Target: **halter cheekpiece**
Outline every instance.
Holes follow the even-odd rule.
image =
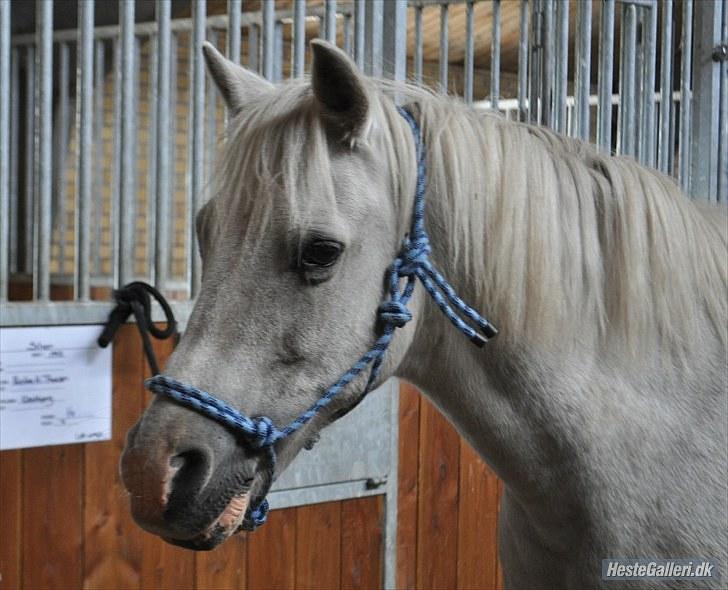
[[[386,275],[388,298],[379,305],[378,312],[381,333],[371,348],[307,410],[285,427],[279,428],[267,417],[249,417],[209,393],[160,374],[146,380],[145,385],[152,393],[167,396],[237,431],[251,449],[266,451],[271,467],[275,465],[275,443],[289,436],[304,426],[323,409],[356,377],[371,365],[369,377],[362,396],[372,389],[379,376],[383,359],[396,329],[405,325],[413,318],[407,306],[418,278],[425,289],[452,324],[479,347],[497,334],[497,328],[462,300],[442,275],[434,268],[429,259],[431,247],[424,225],[424,217],[426,178],[426,158],[419,125],[408,110],[398,107],[398,111],[410,126],[417,152],[417,179],[410,233],[404,239],[400,251],[388,269]],[[249,507],[244,528],[253,530],[265,522],[269,503],[264,499],[256,506]],[[476,326],[478,330],[465,321],[463,317]]]

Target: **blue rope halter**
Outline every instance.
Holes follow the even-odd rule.
[[[417,152],[417,179],[411,232],[405,237],[399,253],[387,271],[389,298],[381,303],[378,309],[378,316],[382,324],[381,334],[371,348],[307,410],[283,428],[276,427],[268,417],[249,417],[209,393],[160,374],[145,381],[146,387],[155,394],[167,396],[239,432],[251,448],[267,451],[271,467],[275,465],[275,443],[289,436],[301,428],[326,407],[350,382],[371,365],[370,374],[362,396],[372,389],[379,376],[383,359],[396,329],[405,325],[413,318],[407,307],[418,279],[447,318],[476,345],[482,346],[497,334],[496,328],[460,298],[449,283],[432,265],[429,259],[430,242],[424,226],[426,175],[425,151],[419,126],[409,111],[398,107],[399,112],[411,128]],[[251,530],[265,523],[269,503],[264,499],[250,510]],[[482,334],[462,319],[461,314],[479,328]],[[400,290],[400,281],[406,279],[404,287]]]

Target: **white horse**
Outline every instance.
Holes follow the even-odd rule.
[[[600,578],[604,558],[713,558],[725,577],[728,540],[727,378],[727,209],[694,204],[682,195],[672,179],[624,158],[600,154],[588,145],[541,128],[511,122],[421,89],[366,79],[342,50],[315,40],[312,77],[275,86],[224,58],[208,44],[204,51],[210,72],[231,111],[228,135],[210,199],[196,219],[203,266],[202,288],[186,331],[166,370],[169,376],[214,393],[249,416],[267,416],[282,426],[306,409],[371,346],[379,333],[376,312],[385,292],[384,275],[410,225],[417,170],[412,132],[391,97],[402,99],[422,129],[427,161],[426,225],[433,242],[432,258],[461,295],[493,320],[501,334],[481,350],[455,329],[419,287],[409,305],[414,319],[395,334],[378,382],[395,375],[418,385],[505,482],[500,525],[500,553],[507,587],[531,589],[615,587]],[[300,431],[276,444],[278,462],[275,470],[218,423],[163,397],[155,400],[129,435],[121,467],[139,525],[177,544],[195,548],[213,547],[240,528],[248,507],[318,431],[358,402],[366,380],[360,375],[326,410]],[[675,586],[675,582],[652,580],[639,587]]]

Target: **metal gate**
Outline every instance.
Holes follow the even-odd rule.
[[[688,194],[713,200],[728,200],[728,0],[569,0],[259,0],[228,0],[223,14],[207,14],[221,3],[175,0],[59,3],[0,0],[0,326],[100,323],[107,317],[109,289],[136,279],[151,281],[173,301],[175,312],[184,324],[199,286],[200,272],[192,221],[203,200],[214,154],[223,134],[225,115],[214,87],[205,77],[200,47],[205,38],[225,49],[229,57],[274,81],[304,75],[310,58],[306,40],[318,35],[341,45],[368,74],[426,84],[455,93],[478,108],[499,109],[507,118],[554,127],[557,131],[596,143],[602,150],[630,155],[677,178]],[[370,494],[387,494],[386,584],[394,586],[394,525],[396,521],[397,386],[391,383],[348,417],[350,427],[334,425],[316,454],[303,457],[280,479],[271,500],[278,507]],[[516,67],[502,67],[510,59]]]

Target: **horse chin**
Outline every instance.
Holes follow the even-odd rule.
[[[218,546],[234,534],[250,526],[250,510],[249,512],[251,494],[250,487],[232,497],[232,498],[224,509],[206,529],[198,535],[190,539],[177,539],[164,537],[164,540],[174,545],[198,551],[208,551]]]

